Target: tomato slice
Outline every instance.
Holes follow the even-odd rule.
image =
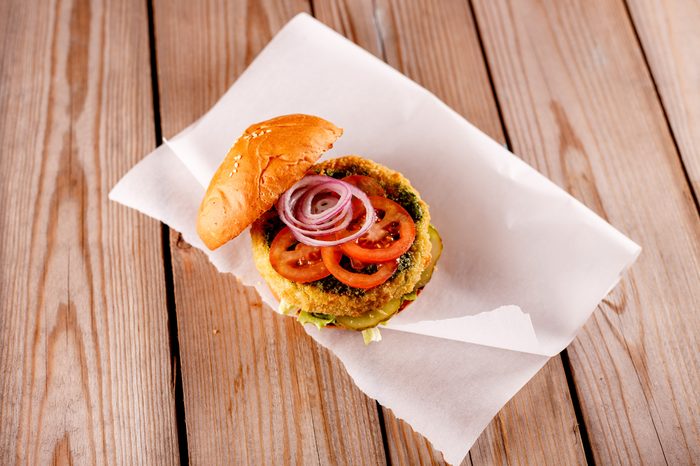
[[[302,283],[306,283],[321,279],[331,274],[322,261],[320,248],[307,245],[299,242],[293,235],[292,231],[287,226],[276,235],[270,246],[270,261],[273,268],[283,277],[295,282]]]
[[[386,262],[398,258],[410,248],[414,241],[416,232],[413,220],[405,209],[395,202],[381,196],[369,196],[370,201],[374,208],[377,215],[377,220],[364,235],[351,242],[343,243],[340,247],[347,256],[365,263],[377,263]],[[358,228],[361,222],[354,221],[348,229]]]
[[[345,269],[340,263],[343,256],[342,251],[338,246],[321,248],[321,253],[324,264],[333,276],[343,283],[354,288],[367,289],[375,287],[387,281],[393,274],[399,265],[395,260],[383,263],[377,264],[377,272],[370,274],[356,273]]]
[[[355,186],[364,192],[368,195],[385,196],[386,194],[384,189],[378,181],[371,177],[362,175],[351,175],[341,179],[344,181]]]

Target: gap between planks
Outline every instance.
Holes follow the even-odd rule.
[[[171,388],[174,393],[176,428],[180,465],[189,465],[189,454],[181,368],[179,342],[178,338],[176,304],[174,289],[174,282],[170,242],[170,228],[165,224],[161,222],[161,247],[163,263],[169,341],[172,370]],[[160,107],[160,96],[158,79],[157,56],[154,21],[153,0],[145,0],[147,9],[149,54],[153,113],[154,117],[155,149],[163,143]]]
[[[637,45],[641,55],[650,80],[654,88],[655,96],[658,101],[672,141],[674,146],[687,184],[697,212],[700,213],[700,202],[698,198],[698,194],[694,188],[688,167],[682,155],[681,148],[675,131],[670,119],[668,111],[662,98],[658,82],[652,68],[645,48],[639,34],[638,27],[630,10],[629,0],[621,0],[636,40]]]

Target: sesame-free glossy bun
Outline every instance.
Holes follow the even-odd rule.
[[[208,248],[215,249],[237,236],[258,217],[271,208],[280,195],[298,181],[325,151],[329,150],[342,133],[342,129],[319,117],[301,114],[292,114],[278,117],[250,126],[232,147],[213,177],[200,206],[197,222],[197,232]]]

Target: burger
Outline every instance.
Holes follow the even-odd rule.
[[[312,115],[295,114],[278,117],[250,126],[232,147],[211,180],[200,207],[197,222],[197,232],[206,246],[213,250],[239,235],[249,226],[255,265],[280,303],[278,312],[295,316],[301,324],[311,323],[320,328],[333,327],[362,332],[366,343],[381,339],[377,326],[384,323],[416,299],[431,278],[442,249],[442,243],[436,229],[431,225],[429,208],[417,191],[403,175],[368,159],[353,155],[317,162],[342,134],[342,129],[323,119]]]

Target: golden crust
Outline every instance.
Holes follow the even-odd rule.
[[[412,261],[410,266],[382,285],[368,290],[360,296],[351,296],[325,291],[315,284],[299,284],[286,279],[277,273],[272,267],[269,260],[269,247],[266,240],[264,229],[266,222],[273,213],[268,213],[252,224],[251,231],[253,254],[256,266],[274,294],[288,303],[308,312],[315,312],[338,316],[342,315],[357,316],[382,306],[392,299],[411,292],[420,278],[422,272],[429,263],[431,245],[428,233],[430,218],[428,206],[420,197],[418,193],[404,176],[370,160],[355,156],[347,156],[313,165],[311,171],[324,173],[352,168],[353,172],[358,172],[369,175],[376,179],[390,192],[402,189],[414,194],[422,211],[422,216],[416,224],[416,238],[410,250]]]
[[[237,236],[258,217],[270,208],[280,195],[301,178],[311,166],[342,135],[342,130],[326,120],[311,115],[293,114],[278,117],[250,126],[231,148],[212,179],[200,206],[197,222],[197,232],[208,248],[215,249]]]

